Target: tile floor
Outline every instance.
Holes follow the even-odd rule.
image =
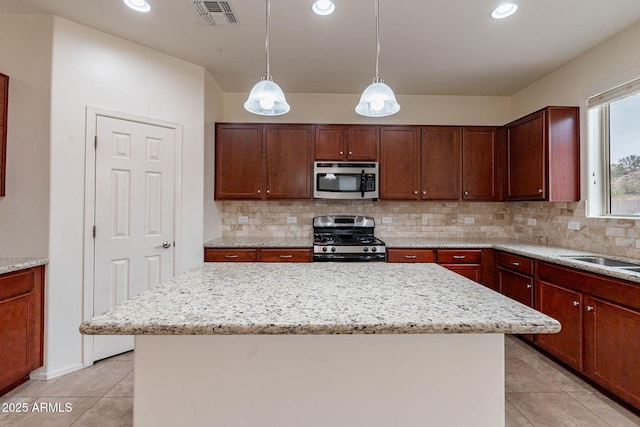
[[[133,353],[131,352],[98,362],[92,367],[50,381],[29,381],[0,399],[0,427],[12,427],[123,427],[132,425],[133,383]],[[617,427],[640,426],[640,418],[602,395],[586,383],[515,338],[508,336],[505,343],[506,371],[506,427],[528,426],[563,427],[581,426],[586,427],[606,426]],[[16,408],[26,404],[28,413],[10,413],[1,411],[11,404]],[[35,405],[44,409],[48,408],[49,412],[32,411]],[[70,404],[70,411],[66,411],[65,404]]]

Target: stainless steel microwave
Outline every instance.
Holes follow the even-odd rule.
[[[379,184],[378,162],[314,162],[314,198],[325,199],[377,199],[379,194],[378,188]]]

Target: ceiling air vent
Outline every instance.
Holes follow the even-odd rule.
[[[229,1],[214,1],[194,0],[190,0],[195,11],[204,25],[219,25],[238,24],[236,16]]]

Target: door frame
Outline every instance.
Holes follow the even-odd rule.
[[[93,318],[95,257],[95,240],[93,236],[93,227],[95,223],[96,171],[96,160],[95,139],[97,135],[97,122],[99,117],[106,117],[172,129],[175,131],[174,164],[174,240],[179,243],[174,245],[173,272],[175,276],[178,255],[181,251],[182,233],[182,170],[183,126],[179,124],[89,105],[86,107],[85,154],[84,236],[83,267],[83,322]],[[94,337],[90,335],[82,335],[83,347],[82,361],[84,368],[93,365],[93,351]]]

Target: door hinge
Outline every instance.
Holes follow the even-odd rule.
[[[97,143],[98,139],[96,134],[94,137],[94,148],[98,149],[97,148]]]
[[[96,236],[96,226],[94,225],[92,229],[92,234],[94,239]]]

